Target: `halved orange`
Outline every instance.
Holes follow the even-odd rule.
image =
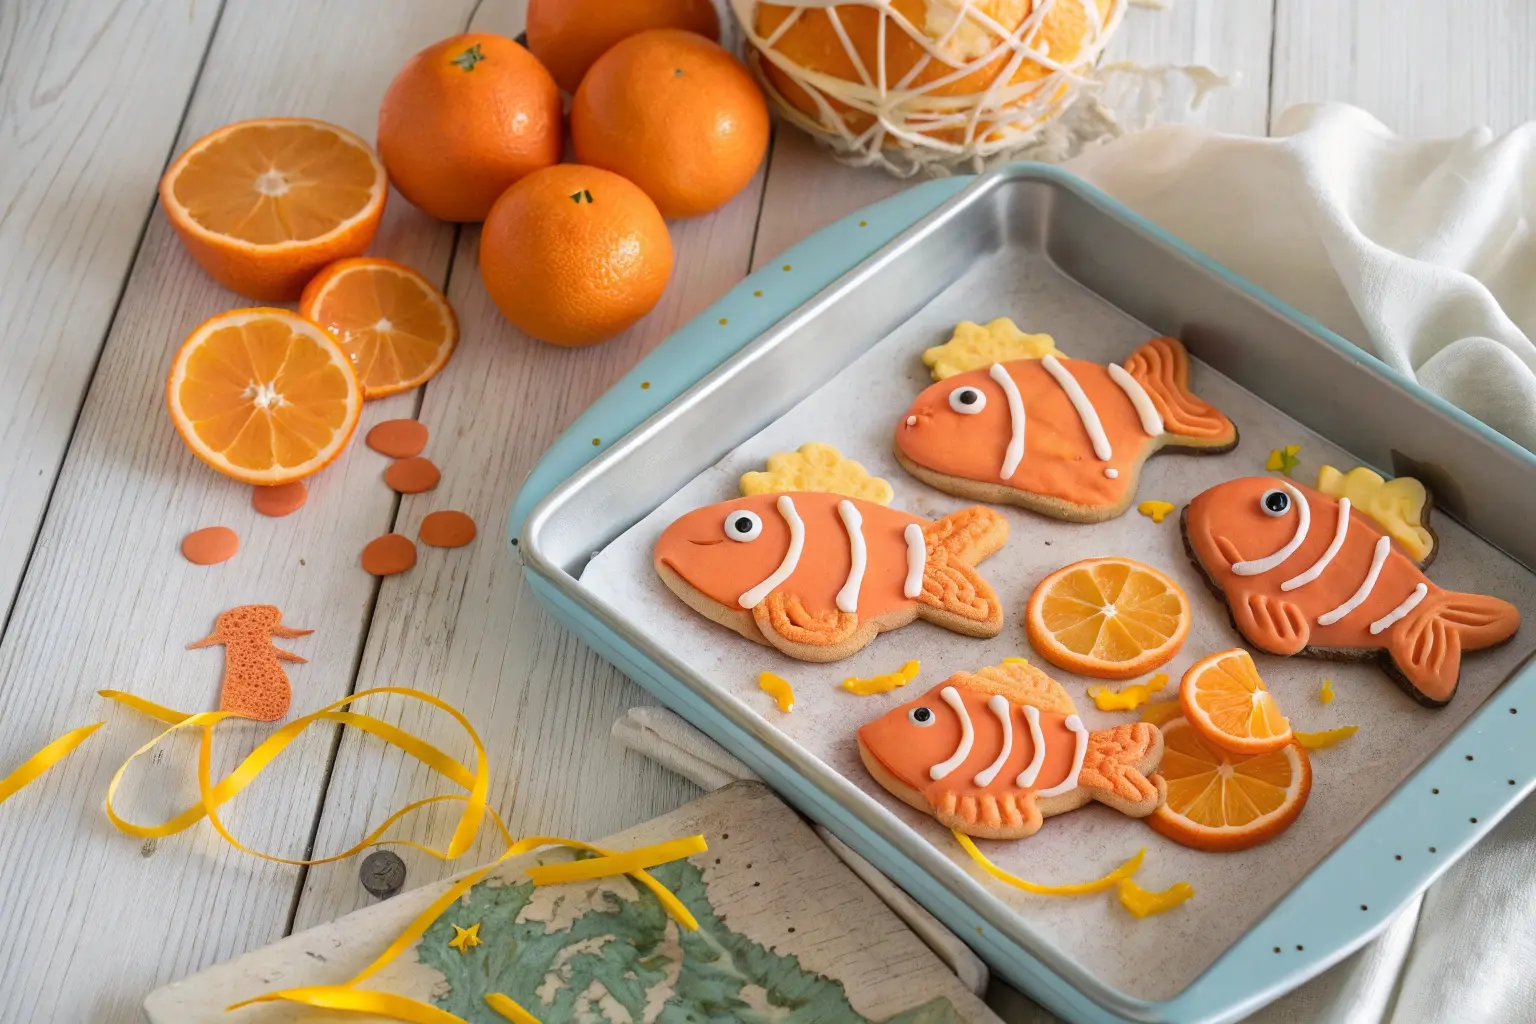
[[[365,257],[340,260],[323,269],[304,289],[299,308],[301,314],[323,327],[338,341],[359,376],[366,399],[380,398],[420,386],[442,369],[455,350],[459,326],[454,312],[444,295],[417,271],[391,260]]]
[[[1312,775],[1307,752],[1294,742],[1275,751],[1250,757],[1225,751],[1207,743],[1185,719],[1178,717],[1162,727],[1165,745],[1160,771],[1167,784],[1167,801],[1146,820],[1155,831],[1185,846],[1210,852],[1228,852],[1245,849],[1268,841],[1289,827],[1301,812],[1310,793]]]
[[[288,310],[271,308],[236,309],[208,319],[189,336],[176,355],[167,379],[167,406],[178,433],[198,458],[229,477],[255,485],[273,486],[308,477],[328,464],[343,450],[360,420],[363,398],[361,386],[340,346],[321,327]]]
[[[1271,693],[1267,690],[1249,653],[1239,648],[1216,653],[1200,660],[1188,669],[1181,680],[1179,698],[1184,717],[1207,742],[1235,753],[1253,755],[1275,751],[1290,743],[1293,737],[1291,727]]]
[[[1040,655],[1058,667],[1087,676],[1119,680],[1140,676],[1167,663],[1181,647],[1190,626],[1191,608],[1179,584],[1157,570],[1128,558],[1107,557],[1080,561],[1056,571],[1042,581],[1031,595],[1026,612],[1026,628],[1031,642]]]
[[[267,302],[297,299],[306,283],[326,264],[364,252],[378,229],[387,193],[386,170],[366,142],[350,131],[322,121],[302,118],[271,118],[232,123],[197,140],[173,162],[160,182],[160,196],[168,217],[190,254],[220,283],[238,293]]]

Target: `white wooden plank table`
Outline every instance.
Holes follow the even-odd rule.
[[[725,210],[673,226],[678,268],[659,308],[622,338],[585,350],[552,349],[517,334],[488,303],[475,266],[479,230],[438,225],[395,195],[373,251],[409,263],[444,285],[462,320],[463,345],[445,372],[420,392],[370,404],[363,423],[416,414],[428,424],[444,483],[432,494],[397,499],[379,480],[385,460],[358,444],[312,483],[310,503],[291,519],[264,520],[249,509],[249,490],[206,471],[177,440],[161,407],[163,371],[180,340],[207,315],[246,303],[215,285],[183,253],[154,201],[154,183],[172,155],[207,130],[244,116],[300,114],[330,119],[371,137],[382,88],[411,52],[465,28],[517,35],[524,0],[0,0],[0,609],[0,773],[62,731],[107,716],[110,728],[0,810],[0,1022],[138,1021],[141,998],[156,985],[367,903],[354,860],[307,871],[247,858],[214,839],[206,826],[157,843],[133,841],[110,828],[99,807],[112,770],[153,733],[148,722],[104,709],[94,690],[115,686],[188,711],[212,706],[220,677],[217,652],[184,652],[224,608],[270,602],[315,634],[291,645],[311,661],[291,671],[298,711],[383,683],[423,688],[462,708],[490,743],[494,804],[515,832],[603,836],[670,810],[696,794],[690,785],[609,741],[611,720],[648,697],[553,623],[529,597],[500,531],[520,481],[559,432],[651,347],[754,268],[833,219],[906,186],[878,172],[841,168],[791,128],[777,131],[765,169]],[[1502,130],[1536,115],[1536,8],[1519,0],[1449,5],[1437,0],[1176,0],[1171,10],[1132,9],[1108,59],[1211,66],[1242,81],[1177,119],[1260,135],[1282,108],[1307,99],[1358,101],[1400,132],[1450,134],[1483,122]],[[353,734],[313,730],[227,811],[229,825],[254,847],[298,858],[348,846],[396,807],[440,790],[416,764]],[[415,571],[378,582],[356,565],[363,542],[390,529],[412,535],[425,512],[448,506],[471,512],[483,533],[470,549],[425,552]],[[138,818],[152,821],[192,801],[190,743],[170,746],[124,801]],[[214,522],[236,527],[244,547],[233,563],[198,570],[176,554],[181,535]],[[453,725],[398,701],[369,709],[456,751]],[[441,844],[452,808],[408,821],[404,836]],[[228,765],[266,735],[259,727],[232,728],[218,759]],[[411,885],[464,868],[408,855]],[[488,837],[469,860],[500,852]]]

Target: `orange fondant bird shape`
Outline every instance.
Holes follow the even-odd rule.
[[[314,630],[293,628],[281,624],[282,612],[271,604],[236,607],[219,615],[214,631],[210,636],[188,645],[189,650],[218,645],[225,646],[225,672],[221,689],[219,709],[241,717],[268,722],[282,718],[290,708],[292,693],[281,661],[304,663],[307,659],[275,646],[273,637],[294,638],[310,635]]]

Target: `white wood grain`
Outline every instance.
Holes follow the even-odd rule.
[[[1536,116],[1536,6],[1525,0],[1485,0],[1451,3],[1440,0],[1280,0],[1277,11],[1272,108],[1275,115],[1296,103],[1337,99],[1362,106],[1398,133],[1425,136],[1456,135],[1482,123],[1502,132]]]
[[[262,519],[249,506],[249,489],[206,470],[176,438],[163,407],[163,375],[181,338],[209,314],[248,303],[216,286],[185,254],[157,210],[132,272],[0,653],[0,761],[10,764],[68,728],[107,716],[110,725],[47,776],[0,808],[0,859],[9,870],[7,897],[0,901],[0,1021],[139,1021],[139,1002],[153,985],[284,934],[299,872],[236,852],[215,839],[207,826],[148,844],[118,834],[101,815],[101,799],[113,771],[153,730],[127,713],[107,713],[93,690],[114,686],[190,712],[215,705],[223,652],[183,650],[208,632],[218,611],[260,601],[283,607],[289,623],[317,631],[287,646],[312,660],[289,668],[297,711],[310,710],[348,692],[375,584],[357,564],[365,540],[386,530],[396,501],[360,444],[312,482],[310,504],[287,520]],[[471,3],[229,0],[177,147],[227,121],[256,115],[301,114],[330,118],[371,137],[379,97],[396,67],[421,46],[464,27]],[[333,735],[322,729],[304,737],[229,809],[229,824],[255,848],[303,857],[320,801]],[[443,279],[454,231],[428,219],[394,197],[376,249]],[[193,744],[176,743],[144,775],[124,804],[134,819],[152,821],[192,801]],[[237,528],[244,548],[234,561],[208,569],[188,565],[176,550],[186,531],[216,522]],[[244,725],[230,729],[225,746],[247,751],[271,727]],[[408,394],[369,406],[364,423],[412,411]],[[132,203],[147,202],[153,181],[140,181]]]
[[[478,230],[464,231],[448,289],[464,330],[460,348],[446,370],[426,387],[421,416],[433,435],[426,452],[443,470],[437,490],[403,499],[395,529],[413,538],[425,513],[456,508],[473,515],[481,532],[473,546],[453,551],[423,548],[412,572],[383,581],[357,683],[359,689],[388,683],[422,688],[457,706],[474,722],[489,747],[493,779],[491,800],[515,834],[550,833],[583,838],[605,834],[671,810],[698,792],[693,785],[611,741],[610,724],[631,705],[650,701],[646,694],[555,623],[527,592],[519,564],[506,540],[506,515],[523,479],[560,431],[656,343],[728,289],[745,274],[762,187],[762,173],[724,209],[703,218],[670,223],[677,263],[667,291],[656,310],[624,335],[592,348],[562,349],[531,340],[506,323],[487,296],[477,270]],[[337,757],[318,834],[322,849],[349,843],[406,802],[446,790],[443,783],[416,763],[348,730]],[[302,928],[333,918],[367,902],[354,862],[314,868],[308,873],[294,927]],[[378,713],[452,751],[465,751],[459,729],[441,715],[391,699]],[[402,826],[400,835],[441,847],[451,831],[455,805],[441,805]],[[474,26],[508,33],[518,26],[521,5],[490,0],[480,7]],[[462,870],[403,849],[413,886]],[[488,828],[465,864],[500,854],[501,842]]]
[[[0,325],[0,360],[6,368],[0,379],[0,577],[0,622],[11,605],[125,278],[154,201],[154,186],[165,164],[218,12],[215,0],[190,5],[144,0],[110,4],[94,0],[0,3]]]

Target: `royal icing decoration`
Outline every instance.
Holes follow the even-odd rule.
[[[924,569],[926,565],[927,557],[926,545],[922,529],[916,522],[906,525],[903,535],[906,546],[907,562],[907,572],[903,587],[903,593],[906,598],[915,599],[921,595]]]
[[[1006,397],[1009,414],[1010,438],[1005,449],[1000,473],[1002,480],[1007,480],[1013,476],[1023,456],[1025,447],[1026,425],[1026,413],[1018,387],[1002,364],[993,364],[989,372],[992,379],[998,383]]]
[[[1317,579],[1332,561],[1346,541],[1350,522],[1350,504],[1347,498],[1339,501],[1335,533],[1329,545],[1314,563],[1307,569],[1296,576],[1281,583],[1281,591],[1289,591],[1305,585]]]
[[[1310,508],[1307,501],[1296,488],[1288,484],[1282,484],[1283,491],[1268,492],[1260,498],[1268,514],[1273,514],[1273,508],[1281,503],[1270,498],[1274,494],[1288,494],[1297,511],[1297,523],[1294,534],[1281,548],[1262,558],[1232,564],[1231,570],[1239,576],[1251,576],[1266,573],[1277,567],[1289,558],[1306,539],[1310,526]]]
[[[1109,366],[1049,353],[1040,358],[998,362],[952,376],[924,390],[896,422],[895,447],[900,465],[923,481],[945,492],[991,502],[1004,501],[1074,521],[1094,522],[1120,515],[1131,505],[1143,462],[1157,449],[1224,451],[1236,443],[1237,431],[1229,419],[1188,391],[1189,359],[1180,342],[1158,338],[1142,346],[1121,364]]]
[[[804,524],[791,497],[787,495],[779,495],[775,505],[788,526],[790,536],[788,548],[778,568],[768,577],[741,595],[737,603],[742,607],[750,610],[760,603],[777,587],[788,579],[797,568],[804,544]]]
[[[1036,359],[1047,354],[1059,354],[1050,335],[1024,333],[1008,318],[998,318],[985,325],[964,321],[957,324],[949,341],[924,351],[922,361],[928,366],[935,381],[941,381],[961,373],[986,367],[995,362],[1006,362],[1023,359]]]
[[[1368,598],[1375,587],[1382,568],[1390,551],[1390,539],[1384,536],[1376,542],[1371,563],[1364,578],[1355,592],[1348,600],[1317,617],[1318,624],[1326,626],[1335,623],[1356,609]]]
[[[1354,502],[1359,512],[1369,517],[1400,543],[1412,558],[1422,563],[1434,552],[1434,536],[1424,524],[1429,504],[1429,493],[1420,481],[1410,477],[1399,477],[1389,481],[1368,468],[1360,467],[1343,474],[1333,467],[1325,465],[1319,470],[1317,488],[1325,494]]]
[[[742,496],[812,491],[835,494],[889,506],[895,494],[889,482],[870,474],[862,464],[844,456],[834,447],[820,442],[808,442],[794,452],[780,452],[769,456],[764,471],[745,472],[739,482]]]
[[[843,500],[836,506],[846,529],[850,546],[850,565],[845,584],[835,598],[838,609],[846,613],[855,613],[857,609],[859,592],[867,566],[867,550],[862,529],[862,517],[851,501]]]
[[[1095,798],[1129,815],[1144,816],[1156,809],[1163,795],[1150,776],[1162,757],[1162,735],[1155,727],[1140,722],[1090,732],[1077,715],[1067,691],[1043,673],[1022,661],[1008,661],[973,673],[959,672],[922,696],[888,712],[858,730],[860,756],[880,783],[910,804],[925,806],[946,827],[990,838],[1017,838],[1033,833],[1045,813],[1062,813]]]
[[[1372,623],[1370,629],[1371,635],[1378,635],[1405,617],[1427,596],[1428,588],[1425,583],[1421,582],[1415,585],[1414,589],[1404,601],[1386,614]]]

